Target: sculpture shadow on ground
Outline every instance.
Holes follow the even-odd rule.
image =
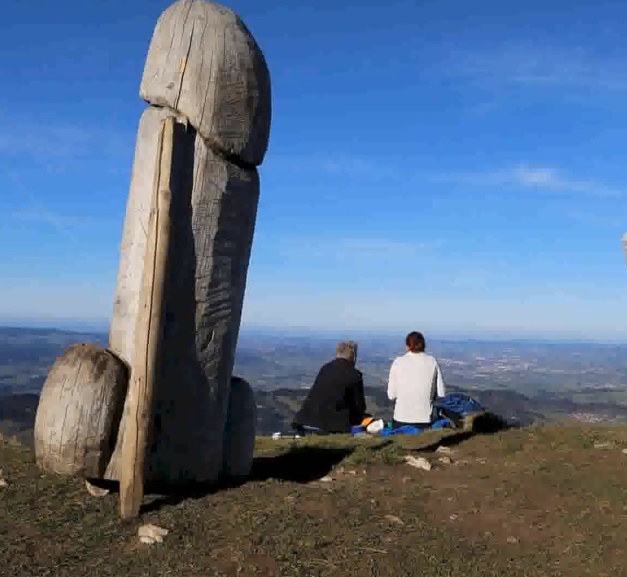
[[[292,448],[288,451],[277,455],[262,456],[255,459],[250,479],[252,481],[263,481],[271,479],[299,483],[308,483],[321,478],[330,473],[334,467],[354,452],[355,448],[349,447],[342,448],[297,446]]]
[[[242,480],[234,479],[225,480],[215,483],[186,483],[173,485],[169,484],[150,483],[146,488],[146,495],[150,496],[148,500],[142,507],[140,513],[145,514],[157,511],[168,506],[175,506],[186,500],[193,499],[200,499],[224,490],[238,487],[246,483],[267,481],[271,479],[304,484],[317,480],[329,474],[335,466],[351,454],[355,449],[349,447],[343,448],[309,447],[292,447],[288,451],[273,455],[266,455],[255,458],[250,476]],[[117,484],[109,486],[114,492],[117,488]]]

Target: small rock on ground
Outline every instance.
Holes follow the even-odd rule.
[[[389,514],[390,515],[385,515],[384,518],[392,523],[394,523],[400,525],[404,525],[405,523],[397,516]]]
[[[437,453],[440,453],[446,455],[450,455],[454,454],[454,450],[449,447],[444,445],[440,445],[436,450]]]
[[[333,479],[329,476],[325,476],[321,478],[318,480],[321,482],[331,482]]]
[[[415,457],[408,454],[405,458],[406,463],[413,467],[425,470],[430,471],[432,467],[430,462],[426,459],[422,457]]]
[[[169,530],[151,524],[147,524],[139,527],[138,534],[140,542],[147,544],[161,543],[163,539],[169,532]]]
[[[438,461],[443,464],[452,464],[453,462],[451,458],[447,456],[443,456],[439,458]]]
[[[597,449],[609,448],[613,447],[613,443],[609,442],[596,442],[598,443],[594,443],[594,448]]]

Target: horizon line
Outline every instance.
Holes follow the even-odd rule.
[[[482,329],[472,331],[462,330],[457,331],[432,329],[424,332],[432,339],[438,341],[515,342],[555,343],[627,345],[627,336],[605,337],[590,337],[558,335],[547,333],[532,333],[525,331]],[[255,334],[265,336],[318,337],[328,339],[338,339],[354,337],[371,338],[394,337],[403,338],[407,331],[389,328],[315,328],[303,326],[268,326],[245,324],[240,327],[240,336]],[[109,329],[109,320],[78,320],[48,319],[33,320],[0,318],[0,328],[53,330],[79,334],[83,333],[106,334]]]

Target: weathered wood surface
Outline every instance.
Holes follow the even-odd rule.
[[[43,387],[36,416],[34,431],[34,441],[37,463],[44,470],[65,475],[79,475],[98,478],[104,474],[116,441],[115,437],[122,414],[122,410],[128,384],[128,370],[125,364],[108,350],[89,344],[79,344],[68,348],[63,355],[56,360]]]
[[[124,409],[125,429],[120,441],[120,510],[123,520],[137,517],[143,499],[146,452],[152,425],[154,388],[159,372],[163,322],[164,296],[167,273],[170,232],[171,180],[175,119],[168,117],[162,121],[158,137],[156,168],[153,189],[151,210],[149,215],[143,276],[135,328],[135,343],[131,377]]]
[[[228,478],[245,478],[250,474],[253,462],[257,417],[254,393],[249,383],[240,377],[232,377],[231,382],[228,413],[225,431],[223,466],[223,475]]]
[[[223,461],[223,436],[229,398],[230,381],[239,327],[259,195],[259,178],[256,170],[243,168],[214,153],[193,127],[177,123],[175,129],[172,176],[170,259],[171,265],[165,290],[165,322],[159,378],[154,392],[155,412],[152,443],[147,460],[147,480],[171,482],[182,481],[213,481],[220,475]],[[110,348],[128,362],[132,361],[135,347],[133,339],[144,265],[144,254],[154,168],[160,122],[165,117],[178,115],[167,109],[150,107],[143,115],[140,126],[123,236],[121,260],[110,337]],[[105,477],[119,480],[119,446],[117,447]]]
[[[151,104],[169,107],[185,115],[214,150],[237,157],[243,162],[254,165],[262,163],[268,144],[271,116],[271,98],[270,75],[263,55],[250,32],[237,15],[227,8],[202,0],[180,0],[167,9],[158,20],[150,45],[140,89],[141,96]]]
[[[162,122],[165,118],[176,115],[165,109],[151,107],[144,111],[139,123],[138,133],[129,194],[126,206],[126,218],[120,250],[121,254],[110,331],[110,345],[130,366],[134,358],[135,325],[139,307],[139,301],[143,275],[143,262],[146,251],[146,243],[150,211],[152,206],[154,181],[157,168],[159,138]]]

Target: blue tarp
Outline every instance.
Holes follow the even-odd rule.
[[[402,426],[395,429],[388,425],[378,434],[385,437],[400,434],[409,435],[415,435],[421,433],[426,430],[446,428],[453,427],[453,423],[448,418],[441,418],[434,422],[428,427],[422,428],[409,425]],[[354,435],[366,433],[366,427],[362,426],[355,426],[351,428],[351,433]]]
[[[464,417],[470,414],[485,411],[484,407],[477,401],[468,395],[461,393],[453,393],[435,400],[433,404],[435,409],[449,412],[460,417]]]
[[[395,429],[391,428],[384,428],[380,433],[381,436],[389,436],[401,434],[406,435],[416,435],[428,430],[438,429],[452,427],[453,425],[449,419],[445,418],[441,418],[431,424],[429,427],[421,428],[409,425],[402,426]]]

